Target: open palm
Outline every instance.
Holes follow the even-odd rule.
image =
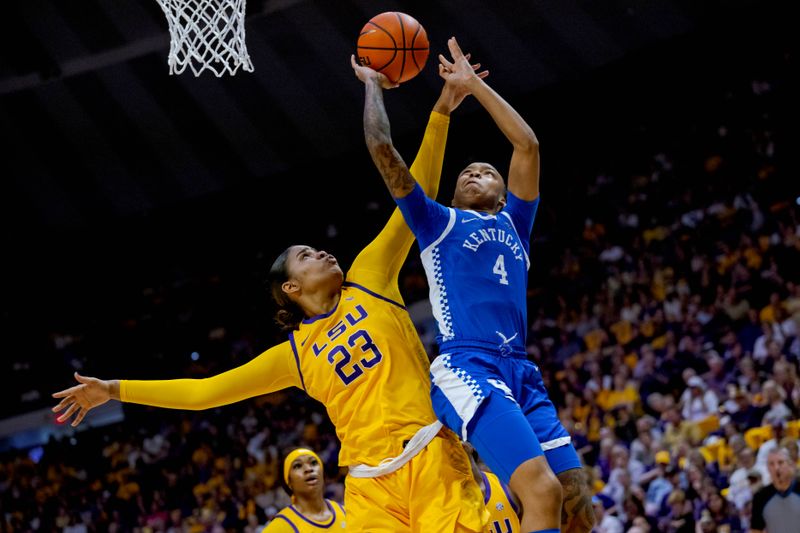
[[[84,418],[88,411],[105,403],[111,399],[110,386],[108,382],[94,378],[82,376],[75,372],[74,377],[80,384],[53,394],[53,398],[62,398],[61,402],[51,410],[56,413],[67,410],[57,418],[59,422],[67,421],[71,416],[75,415],[71,425],[75,428]]]

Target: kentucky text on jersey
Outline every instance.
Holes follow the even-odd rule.
[[[475,252],[479,250],[480,245],[488,241],[493,241],[502,243],[508,246],[515,259],[522,261],[524,258],[520,244],[516,240],[513,234],[502,229],[490,228],[485,229],[480,229],[477,233],[473,232],[469,234],[469,239],[463,241],[463,247],[467,248]],[[466,219],[461,222],[466,222]]]

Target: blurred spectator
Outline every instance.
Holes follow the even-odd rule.
[[[648,517],[657,517],[664,507],[667,497],[672,491],[674,487],[667,477],[677,473],[676,467],[670,465],[670,460],[669,453],[665,451],[661,451],[656,454],[656,465],[652,472],[656,475],[651,475],[648,486],[645,498],[645,512]]]
[[[695,522],[691,502],[687,498],[685,492],[677,488],[671,492],[667,498],[667,503],[670,510],[666,517],[662,520],[660,525],[661,531],[669,533],[695,533]]]
[[[736,458],[736,468],[730,476],[727,499],[733,503],[739,511],[744,510],[747,503],[751,501],[752,495],[750,490],[751,484],[751,479],[755,476],[759,482],[762,482],[762,476],[760,471],[755,468],[755,455],[752,449],[745,447],[741,451]]]
[[[596,520],[596,524],[593,530],[593,533],[623,533],[624,530],[622,521],[618,518],[609,512],[605,505],[604,500],[595,496],[592,500],[595,512]]]
[[[682,409],[681,413],[683,419],[692,422],[697,422],[706,419],[718,412],[718,400],[716,395],[713,391],[708,389],[703,379],[696,375],[692,375],[687,381],[688,393],[682,397]]]

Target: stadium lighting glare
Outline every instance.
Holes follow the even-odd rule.
[[[200,356],[199,353],[195,351],[190,354],[190,356],[192,361],[198,361]]]

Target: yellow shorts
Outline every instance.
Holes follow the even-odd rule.
[[[396,472],[375,478],[346,478],[345,507],[347,513],[348,531],[376,533],[418,532],[435,533],[468,532],[481,532],[488,521],[481,490],[473,478],[469,461],[457,437],[450,430],[444,429],[421,452]]]

